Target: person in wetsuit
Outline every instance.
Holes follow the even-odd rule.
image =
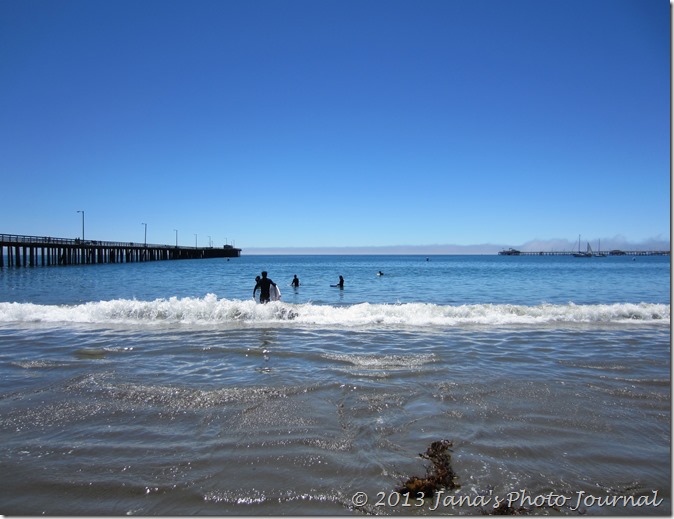
[[[299,287],[300,286],[300,282],[298,277],[296,276],[298,275],[294,275],[294,277],[291,283],[291,286],[295,288]]]
[[[253,298],[255,298],[255,293],[259,287],[260,290],[260,303],[266,303],[270,301],[270,285],[276,287],[276,284],[272,280],[267,277],[267,272],[263,271],[261,274],[262,276],[257,282],[254,288],[253,293]]]

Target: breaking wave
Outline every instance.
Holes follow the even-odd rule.
[[[384,326],[393,325],[408,326],[515,325],[520,324],[579,323],[670,322],[670,304],[626,303],[588,305],[564,304],[545,304],[533,306],[502,304],[439,305],[427,303],[381,304],[362,303],[345,306],[318,305],[313,303],[297,304],[275,302],[264,305],[257,304],[252,300],[219,299],[213,293],[201,298],[172,298],[143,301],[123,299],[85,303],[77,305],[40,305],[29,303],[0,303],[0,322],[12,323],[155,324],[219,324],[266,325],[283,324],[333,326]]]

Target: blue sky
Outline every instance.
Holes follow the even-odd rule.
[[[146,222],[148,243],[175,243],[186,245],[229,244],[246,249],[497,244],[511,246],[582,240],[670,241],[670,3],[665,0],[421,0],[196,0],[3,0],[0,4],[0,166],[3,196],[0,202],[0,233],[75,237],[81,234],[81,210],[85,211],[86,239],[143,241]]]

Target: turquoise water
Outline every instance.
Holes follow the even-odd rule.
[[[0,269],[0,459],[3,464],[1,514],[170,515],[476,514],[507,498],[537,514],[671,514],[670,262],[668,257],[614,257],[585,259],[559,257],[437,256],[246,256],[236,259],[177,261],[112,265]],[[424,461],[416,455],[438,439],[453,440],[453,466],[461,485],[445,503],[426,500],[401,502],[393,490],[410,475],[424,475]],[[259,305],[252,300],[254,277],[264,269],[282,289],[282,302]],[[554,510],[541,496],[559,495]],[[332,288],[340,274],[345,277],[345,289]],[[302,280],[299,289],[289,287],[294,273]]]
[[[229,260],[174,261],[86,266],[10,269],[0,270],[0,301],[65,304],[114,299],[139,299],[146,300],[171,297],[202,297],[211,292],[221,298],[245,300],[251,297],[256,277],[263,269],[281,286],[284,301],[291,303],[337,304],[419,302],[443,305],[479,304],[510,304],[533,305],[544,303],[560,304],[670,303],[669,257],[615,257],[584,259],[569,257],[433,256],[250,256]],[[346,291],[333,290],[329,285],[337,283],[340,274],[346,279]],[[298,275],[302,284],[300,289],[292,290],[290,283],[294,274]],[[376,276],[380,270],[385,276]]]

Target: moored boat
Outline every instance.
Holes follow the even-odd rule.
[[[578,251],[577,253],[573,253],[573,256],[579,258],[589,258],[593,256],[593,253],[590,245],[588,241],[587,243],[587,247],[585,252],[580,251],[580,234],[579,236],[578,247]]]

